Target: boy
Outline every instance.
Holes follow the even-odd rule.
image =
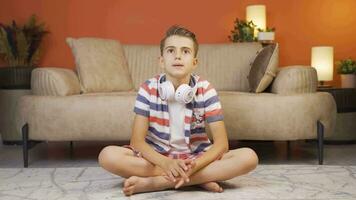
[[[160,45],[161,55],[159,59],[160,66],[164,69],[165,73],[150,79],[143,83],[139,90],[134,110],[135,114],[132,136],[129,146],[124,147],[112,146],[105,147],[100,153],[99,162],[102,167],[110,172],[125,178],[123,189],[124,194],[128,196],[136,193],[161,190],[191,185],[198,185],[207,190],[215,192],[222,192],[223,190],[217,182],[226,180],[247,173],[255,168],[258,162],[258,157],[252,149],[244,148],[229,151],[227,135],[225,128],[221,107],[216,91],[209,82],[191,73],[197,66],[197,58],[198,44],[194,34],[185,28],[173,25],[167,32]],[[206,124],[210,128],[214,143],[211,143],[205,131]]]

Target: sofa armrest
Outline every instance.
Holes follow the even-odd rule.
[[[76,94],[80,94],[80,85],[78,77],[73,70],[62,68],[37,68],[32,71],[31,82],[31,90],[34,95],[51,96],[66,96]]]
[[[318,83],[317,78],[317,72],[313,67],[296,65],[297,66],[291,66],[279,68],[277,75],[272,84],[271,92],[278,94],[285,94],[285,95],[289,94],[308,93],[312,93],[316,92]]]

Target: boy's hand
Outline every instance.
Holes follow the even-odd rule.
[[[194,173],[193,167],[194,168],[196,163],[194,162],[196,161],[189,159],[187,159],[183,161],[185,162],[185,163],[188,167],[188,169],[186,173],[187,177],[189,177]],[[181,177],[178,181],[176,185],[175,184],[175,189],[177,189],[183,185],[185,183],[183,182],[188,182],[190,181],[189,178],[188,179],[188,181],[187,181]]]
[[[187,168],[188,169],[184,171],[187,173],[185,173],[187,177],[191,176],[193,173],[193,168],[195,167],[196,163],[193,161],[195,160],[187,159],[185,160],[184,161],[185,165],[186,163]],[[179,188],[180,187],[185,183],[183,182],[188,182],[190,181],[188,177],[188,179],[184,179],[183,177],[178,177],[178,181],[176,185],[175,184],[175,189]],[[176,182],[174,179],[174,181],[169,177],[165,174],[163,174],[164,178],[165,178],[169,181]]]
[[[173,182],[176,182],[176,178],[180,177],[184,180],[183,181],[189,182],[189,179],[185,172],[186,171],[189,169],[187,165],[186,166],[186,161],[178,159],[174,159],[168,158],[162,162],[160,168],[164,171],[165,175],[164,173],[165,178]]]
[[[184,161],[188,168],[188,170],[193,169],[195,166],[195,161],[191,159],[188,159],[184,160]]]

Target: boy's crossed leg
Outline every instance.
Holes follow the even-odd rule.
[[[114,174],[127,178],[134,176],[143,177],[147,177],[160,176],[164,173],[160,168],[154,165],[145,159],[141,157],[136,156],[134,152],[130,149],[117,146],[108,146],[103,149],[99,156],[99,162],[102,167],[107,170]],[[199,186],[207,190],[215,192],[222,192],[222,188],[218,184],[214,182],[210,182],[206,183],[201,183]]]
[[[123,192],[127,195],[131,195],[135,193],[153,191],[157,191],[175,187],[176,183],[169,181],[162,176],[162,170],[143,158],[135,157],[133,152],[129,149],[115,146],[108,146],[99,154],[99,162],[102,167],[111,172],[126,178],[124,185]],[[222,188],[217,184],[213,182],[218,181],[224,181],[247,173],[252,170],[257,166],[258,160],[257,156],[254,151],[248,148],[239,148],[241,149],[231,150],[222,156],[221,160],[214,161],[204,168],[194,174],[190,178],[190,182],[182,184],[184,186],[200,184],[203,188],[217,192],[221,192]]]
[[[158,167],[157,167],[145,159],[141,157],[136,156],[132,150],[127,148],[116,146],[106,146],[100,153],[98,159],[99,163],[102,167],[112,173],[120,176],[126,178],[133,176],[147,177],[156,176],[162,175],[162,174]]]

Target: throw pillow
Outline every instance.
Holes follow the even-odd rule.
[[[250,92],[253,92],[258,93],[264,91],[269,85],[272,81],[275,76],[276,76],[276,72],[278,67],[278,53],[279,51],[278,44],[276,43],[267,46],[261,49],[257,54],[252,64],[250,72],[248,76],[249,83],[250,87]]]
[[[75,58],[76,66],[81,86],[82,93],[99,92],[126,91],[133,89],[133,85],[132,81],[122,47],[119,41],[95,38],[81,38],[77,39],[71,38],[67,38],[67,43],[71,48]]]

